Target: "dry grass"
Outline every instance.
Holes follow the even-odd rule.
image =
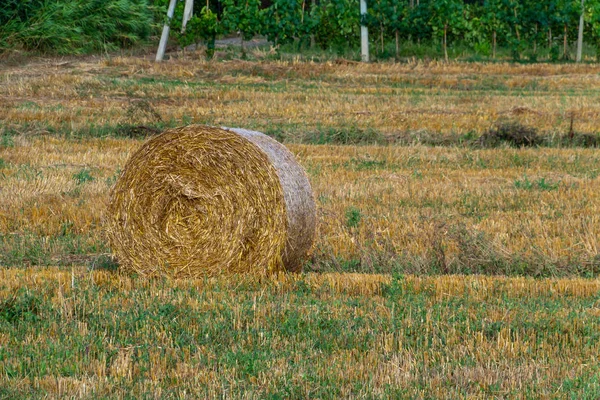
[[[298,160],[308,171],[319,209],[319,224],[312,268],[365,271],[388,271],[397,268],[414,273],[443,272],[471,272],[545,275],[554,274],[596,274],[598,270],[599,204],[598,153],[590,149],[509,149],[475,150],[457,148],[289,145]],[[110,189],[129,155],[141,145],[135,140],[93,139],[68,140],[44,136],[40,137],[16,137],[14,146],[0,150],[2,185],[0,193],[0,232],[4,233],[4,252],[14,245],[11,237],[29,234],[50,238],[63,236],[65,228],[91,243],[104,243],[101,221]],[[89,170],[89,179],[79,179],[78,175]]]
[[[538,257],[558,266],[571,263],[585,265],[597,263],[599,227],[597,216],[599,200],[596,173],[597,153],[591,150],[514,150],[510,149],[474,151],[468,149],[371,147],[301,147],[310,170],[316,171],[313,184],[321,202],[322,220],[319,245],[325,250],[346,259],[353,258],[369,263],[368,252],[387,252],[387,257],[415,257],[438,262],[439,272],[447,272],[460,263],[462,268],[453,271],[502,273],[502,259],[506,257],[531,262]],[[344,211],[356,206],[362,215],[362,221],[357,228],[348,229],[348,217]]]
[[[113,273],[102,225],[109,191],[129,156],[142,144],[139,140],[79,134],[104,134],[122,124],[132,136],[155,129],[162,121],[199,122],[284,131],[291,142],[309,130],[373,129],[392,138],[398,135],[462,135],[485,132],[498,118],[510,117],[549,135],[568,132],[571,112],[576,111],[575,131],[596,134],[598,66],[435,64],[383,65],[172,62],[156,65],[141,59],[114,59],[106,61],[77,61],[4,68],[0,74],[0,116],[5,134],[0,135],[0,264],[11,266],[0,270],[0,398],[121,397],[148,398],[223,397],[246,398],[600,398],[598,355],[598,280],[512,278],[493,276],[401,276],[398,272],[422,274],[446,273],[597,276],[599,272],[599,154],[591,149],[537,148],[499,148],[344,146],[292,144],[288,146],[308,172],[317,199],[320,224],[313,259],[305,269],[322,272],[261,278],[237,276],[195,280],[152,280]],[[18,268],[30,265],[63,265],[59,268]],[[107,131],[91,129],[108,124]]]
[[[310,131],[323,132],[329,129],[358,137],[372,129],[389,136],[419,136],[469,135],[486,131],[497,119],[509,118],[550,135],[569,132],[572,112],[576,132],[596,134],[597,124],[598,65],[544,65],[411,63],[361,65],[231,61],[227,62],[180,61],[157,64],[133,57],[98,61],[46,62],[23,67],[6,67],[0,76],[0,116],[11,135],[0,136],[0,170],[4,186],[0,194],[0,230],[3,234],[4,263],[12,261],[35,264],[81,262],[77,255],[106,252],[100,221],[108,191],[128,156],[140,145],[140,141],[86,138],[60,139],[52,131],[77,134],[107,125],[107,130],[95,130],[95,134],[114,134],[120,124],[132,135],[167,120],[177,124],[196,122],[258,128],[277,133],[292,141]],[[290,145],[310,174],[319,204],[321,222],[312,269],[325,270],[389,271],[395,268],[411,272],[471,272],[545,275],[598,273],[598,155],[591,149],[509,149],[483,150],[419,147],[341,147]],[[72,246],[72,235],[81,241]],[[19,239],[32,236],[32,243]]]
[[[130,106],[141,99],[149,102],[165,121],[174,120],[247,127],[249,123],[262,130],[284,126],[292,134],[324,127],[356,126],[376,130],[390,136],[408,132],[431,132],[444,135],[485,132],[500,118],[513,118],[549,134],[568,132],[571,114],[575,113],[575,129],[579,132],[595,134],[600,108],[595,100],[600,84],[598,65],[562,65],[458,64],[430,63],[351,65],[331,63],[250,62],[234,61],[224,62],[176,61],[157,64],[143,59],[117,58],[103,61],[77,61],[64,65],[51,62],[22,67],[5,67],[0,77],[0,118],[8,122],[42,123],[46,126],[77,131],[107,124],[130,123]],[[136,123],[153,122],[157,115],[137,115]]]

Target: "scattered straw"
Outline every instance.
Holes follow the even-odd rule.
[[[297,271],[312,244],[315,227],[315,205],[309,182],[303,170],[285,147],[259,132],[193,125],[186,127],[168,130],[146,142],[128,161],[112,192],[108,213],[108,233],[110,244],[123,269],[146,275],[165,275],[179,277],[190,277],[228,273],[250,273],[263,274],[283,270]]]

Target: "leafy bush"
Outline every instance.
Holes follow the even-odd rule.
[[[132,46],[148,39],[153,29],[152,11],[146,0],[81,0],[51,1],[45,0],[16,1],[9,0],[9,4],[0,11],[0,46],[0,50],[15,48],[46,53],[72,54],[111,50]]]
[[[183,47],[194,43],[201,39],[206,42],[214,48],[214,42],[219,31],[219,26],[216,14],[209,9],[211,8],[203,7],[198,15],[194,15],[187,24],[185,31],[178,35],[178,41]]]
[[[578,0],[558,0],[553,2],[492,0],[481,1],[443,0],[414,2],[391,0],[369,0],[368,15],[360,16],[358,0],[209,0],[195,2],[195,14],[184,31],[181,26],[184,2],[180,0],[177,4],[174,18],[170,21],[173,39],[182,47],[203,41],[208,45],[210,55],[217,35],[240,35],[244,41],[256,35],[266,36],[278,50],[280,45],[294,45],[293,52],[315,45],[343,56],[359,46],[359,27],[361,23],[369,25],[374,58],[381,59],[392,57],[438,57],[462,56],[460,46],[468,46],[468,51],[478,56],[495,58],[498,53],[511,56],[514,61],[527,62],[569,60],[573,58],[569,44],[577,35],[581,4]],[[69,54],[111,50],[135,45],[148,39],[166,20],[168,0],[3,0],[0,9],[0,50],[19,49],[48,53]],[[587,1],[584,9],[586,21],[584,35],[591,54],[600,46],[600,2]]]
[[[352,41],[357,41],[360,23],[360,15],[357,2],[350,0],[330,0],[332,1],[322,2],[317,6],[316,14],[319,22],[315,27],[315,41],[323,48],[332,47],[338,49],[343,49]]]

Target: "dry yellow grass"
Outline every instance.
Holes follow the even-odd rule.
[[[429,63],[349,65],[330,63],[252,62],[234,61],[225,62],[175,61],[158,64],[138,58],[115,58],[109,60],[74,61],[66,65],[53,62],[38,63],[27,67],[6,67],[0,74],[0,118],[6,121],[42,123],[49,127],[67,126],[75,131],[99,125],[129,122],[128,108],[135,99],[147,99],[165,120],[207,122],[216,125],[247,126],[249,120],[260,130],[280,125],[315,129],[319,127],[350,125],[371,128],[390,135],[400,132],[426,131],[447,134],[484,131],[500,118],[511,117],[550,133],[568,132],[571,112],[575,114],[575,128],[581,132],[596,133],[600,107],[595,100],[600,84],[598,65],[567,65],[459,64]]]
[[[113,131],[121,124],[154,124],[158,118],[174,123],[201,122],[287,132],[289,140],[304,132],[351,127],[376,130],[392,138],[401,132],[458,135],[484,131],[500,118],[512,118],[550,134],[565,134],[570,128],[570,113],[575,112],[574,127],[577,132],[596,133],[598,106],[595,100],[600,88],[598,65],[540,65],[423,63],[351,65],[334,63],[172,61],[160,65],[140,58],[116,58],[107,60],[74,60],[69,63],[41,62],[25,67],[5,67],[0,74],[0,116],[5,127],[21,134],[3,137],[0,147],[2,186],[0,193],[0,228],[9,249],[20,234],[34,234],[52,255],[47,262],[61,261],[61,245],[43,240],[65,233],[78,234],[89,249],[103,242],[100,223],[108,192],[124,162],[140,142],[127,139],[59,139],[50,132],[53,128],[63,134],[94,131],[97,127],[108,125]],[[419,147],[344,147],[289,145],[309,172],[319,203],[321,223],[314,260],[340,269],[377,270],[379,265],[411,264],[412,272],[428,271],[433,263],[438,271],[549,273],[564,271],[596,274],[598,267],[598,154],[592,149],[505,149],[483,150]]]
[[[307,169],[317,199],[320,220],[315,253],[316,261],[334,264],[350,260],[360,260],[360,270],[368,271],[379,262],[387,265],[395,260],[413,259],[425,271],[432,260],[450,268],[458,262],[476,270],[478,264],[491,263],[493,257],[544,261],[559,266],[580,265],[582,273],[596,269],[600,231],[598,216],[600,181],[598,177],[598,153],[591,149],[515,149],[473,150],[456,148],[289,145],[298,160]],[[92,242],[104,242],[101,222],[110,187],[128,157],[142,143],[133,140],[101,139],[69,140],[45,137],[17,137],[14,147],[0,149],[2,188],[0,192],[0,229],[6,236],[30,233],[43,237],[58,236],[68,223],[71,231]],[[87,169],[93,180],[81,184],[73,176]],[[348,210],[356,210],[357,226],[349,220]],[[497,265],[487,272],[504,273]]]
[[[498,118],[508,116],[552,134],[567,132],[571,112],[576,111],[575,130],[596,134],[598,78],[599,66],[441,64],[361,65],[182,61],[157,64],[134,58],[78,61],[65,65],[49,61],[24,67],[4,67],[0,73],[0,117],[4,128],[18,133],[0,136],[0,304],[0,398],[120,397],[147,398],[283,397],[288,398],[599,398],[598,279],[541,279],[488,276],[398,276],[397,272],[433,273],[442,272],[536,275],[566,274],[599,275],[599,155],[596,150],[551,148],[474,150],[452,147],[323,146],[292,144],[288,146],[307,170],[317,198],[320,223],[311,269],[372,272],[281,275],[267,278],[237,276],[189,280],[152,280],[111,272],[98,253],[107,252],[102,223],[109,192],[126,160],[141,144],[140,140],[63,136],[102,125],[156,123],[157,116],[133,105],[144,99],[164,120],[198,122],[290,131],[291,137],[304,131],[350,126],[375,129],[392,137],[400,132],[426,130],[438,135],[485,131]],[[30,264],[63,264],[61,268],[18,268]],[[394,277],[372,274],[373,270],[395,272]],[[63,266],[85,264],[91,268]]]

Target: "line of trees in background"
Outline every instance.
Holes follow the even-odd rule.
[[[276,46],[291,46],[296,52],[309,48],[337,49],[341,51],[358,48],[360,23],[370,26],[372,52],[379,58],[423,55],[419,48],[434,48],[447,57],[449,49],[460,48],[487,58],[496,58],[501,51],[515,59],[526,58],[534,61],[539,59],[566,60],[572,57],[570,47],[577,37],[580,16],[583,10],[586,22],[584,33],[585,43],[596,49],[600,49],[600,0],[578,0],[368,0],[368,15],[360,17],[358,0],[195,0],[194,16],[182,34],[181,21],[184,4],[179,1],[171,25],[176,39],[182,46],[202,41],[210,45],[220,35],[239,35],[246,41],[257,35],[263,35]],[[4,6],[0,7],[0,49],[20,49],[63,54],[105,51],[138,45],[157,35],[166,18],[167,0],[4,0]]]

